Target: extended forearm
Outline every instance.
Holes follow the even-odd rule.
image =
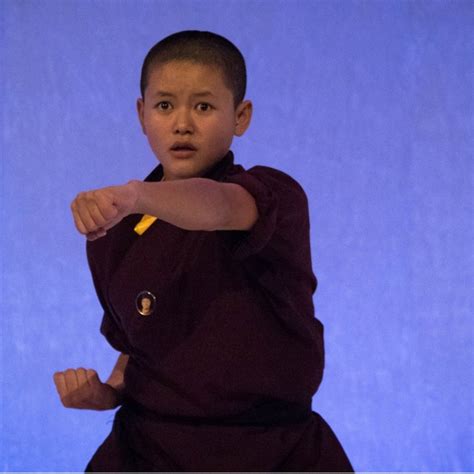
[[[131,181],[125,185],[115,186],[79,193],[71,204],[75,225],[80,233],[86,235],[90,241],[102,237],[125,217],[131,214],[148,214],[186,230],[201,230],[205,231],[224,230],[249,230],[258,219],[258,211],[255,200],[249,192],[238,184],[217,182],[206,178],[188,178],[190,179],[161,182],[151,182]]]
[[[189,178],[191,179],[154,183],[133,181],[128,184],[134,187],[137,193],[137,199],[134,208],[135,213],[152,215],[186,230],[206,230],[210,231],[224,228],[229,214],[228,204],[222,184],[209,179],[201,178]]]

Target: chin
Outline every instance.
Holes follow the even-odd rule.
[[[193,169],[194,168],[182,169],[183,168],[178,169],[176,167],[172,168],[167,168],[167,172],[172,175],[173,179],[177,180],[180,179],[187,179],[195,177],[199,177],[202,173],[199,173],[199,170]]]

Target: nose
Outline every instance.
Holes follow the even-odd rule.
[[[184,108],[177,110],[175,117],[174,129],[174,133],[182,135],[187,134],[192,134],[194,131],[194,126],[192,117],[190,111]]]

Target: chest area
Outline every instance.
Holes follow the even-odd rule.
[[[229,262],[228,250],[217,232],[186,231],[162,222],[157,221],[141,236],[125,242],[125,248],[118,249],[117,244],[111,243],[109,247],[102,249],[101,261],[106,262],[101,269],[100,285],[108,306],[112,314],[126,333],[131,345],[147,357],[161,357],[167,354],[172,348],[190,336],[202,322],[202,319],[212,317],[210,309],[217,298],[237,287],[241,286],[241,281],[245,276],[243,271]]]

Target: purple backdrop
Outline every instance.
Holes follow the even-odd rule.
[[[327,360],[325,378],[312,406],[331,423],[357,470],[473,471],[473,354],[472,295],[473,244],[472,195],[473,99],[472,93],[474,4],[470,1],[210,1],[2,0],[1,8],[2,140],[1,174],[2,232],[0,467],[6,471],[81,470],[111,427],[112,414],[63,409],[51,380],[54,371],[77,366],[95,367],[103,377],[108,375],[116,355],[99,334],[100,312],[86,264],[83,239],[74,232],[68,202],[81,190],[143,177],[156,164],[134,116],[139,72],[144,54],[159,38],[182,29],[208,29],[229,37],[246,55],[249,73],[248,97],[254,100],[255,114],[250,131],[232,147],[243,165],[263,164],[280,168],[301,182],[311,202],[313,266],[320,283],[315,299],[318,317],[325,325]]]

